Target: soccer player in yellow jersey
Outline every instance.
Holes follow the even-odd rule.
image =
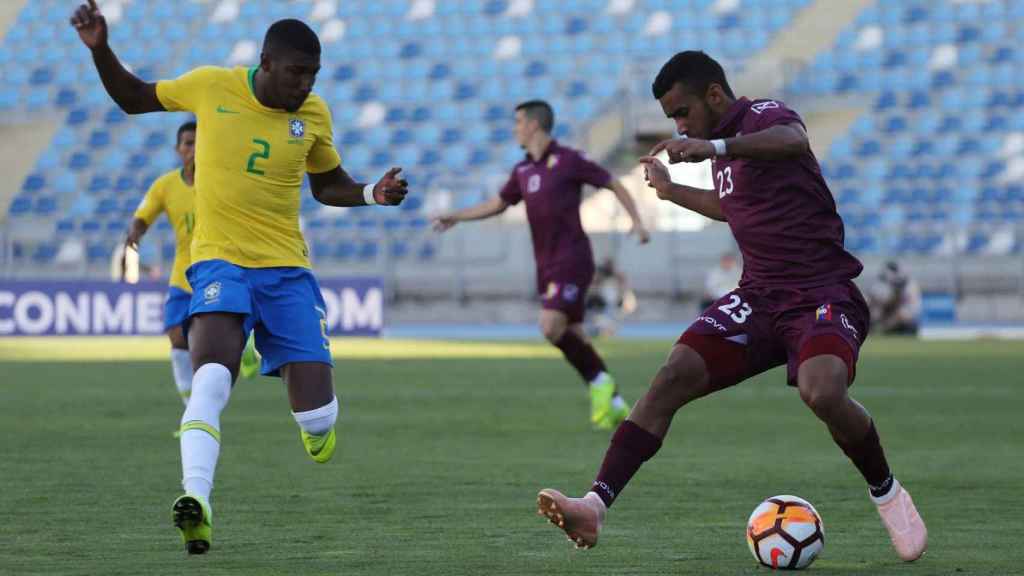
[[[191,111],[203,127],[196,142],[196,223],[187,278],[194,291],[186,326],[194,370],[191,398],[182,418],[181,443],[184,494],[174,502],[173,517],[189,553],[203,553],[210,547],[212,530],[209,500],[220,443],[220,414],[228,400],[249,329],[253,327],[264,375],[280,375],[285,383],[306,452],[317,462],[328,461],[335,450],[338,404],[333,388],[324,301],[309,267],[307,249],[298,224],[301,178],[308,173],[314,198],[330,206],[398,205],[408,190],[398,168],[391,168],[375,185],[357,183],[342,168],[332,140],[332,123],[327,105],[311,91],[320,67],[320,44],[315,32],[298,20],[276,21],[266,32],[259,66],[250,69],[201,67],[174,80],[146,83],[125,69],[108,44],[107,25],[94,0],[74,12],[71,22],[90,51],[106,91],[125,112]]]
[[[177,389],[183,401],[187,405],[192,383],[192,363],[184,333],[183,326],[187,320],[192,291],[186,277],[186,270],[191,263],[190,248],[195,220],[193,205],[195,161],[196,122],[187,122],[179,127],[175,149],[182,161],[182,166],[163,175],[153,182],[135,213],[126,238],[126,245],[137,250],[138,244],[149,228],[162,213],[166,213],[175,234],[175,254],[164,311],[164,329],[171,342],[171,357],[172,371]]]

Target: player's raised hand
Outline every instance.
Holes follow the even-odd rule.
[[[714,157],[715,153],[714,145],[710,141],[693,138],[674,139],[676,138],[663,141],[659,143],[649,152],[649,156],[655,156],[662,151],[666,151],[669,158],[669,162],[673,164],[681,162],[700,162]]]
[[[645,174],[645,179],[648,185],[657,191],[659,197],[663,197],[662,194],[670,188],[672,183],[670,175],[667,166],[659,159],[653,156],[646,156],[639,159],[642,165],[643,163]]]
[[[393,167],[375,184],[373,193],[376,203],[382,205],[399,205],[404,199],[408,191],[408,182],[399,176],[403,168]]]
[[[433,228],[436,232],[444,232],[450,229],[456,225],[458,221],[454,216],[448,215],[440,215],[442,216],[435,217],[432,222]]]
[[[70,19],[70,23],[77,31],[83,43],[90,49],[94,50],[107,44],[108,38],[108,30],[105,18],[94,0],[88,0],[88,4],[83,4],[78,7]]]

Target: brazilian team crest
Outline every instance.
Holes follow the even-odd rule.
[[[289,122],[289,128],[291,136],[295,138],[302,138],[305,133],[305,126],[303,121],[299,119],[290,119]]]

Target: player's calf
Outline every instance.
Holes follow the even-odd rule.
[[[684,405],[712,392],[709,375],[700,356],[691,348],[685,345],[675,345],[667,362],[659,369],[646,393],[637,402],[630,415],[630,419],[645,429],[660,437],[665,435],[675,413]]]

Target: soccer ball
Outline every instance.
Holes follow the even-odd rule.
[[[767,499],[755,508],[748,521],[746,536],[750,551],[758,562],[774,569],[803,569],[810,565],[821,551],[824,544],[824,530],[820,516],[810,503],[798,497],[790,495],[779,495]]]

